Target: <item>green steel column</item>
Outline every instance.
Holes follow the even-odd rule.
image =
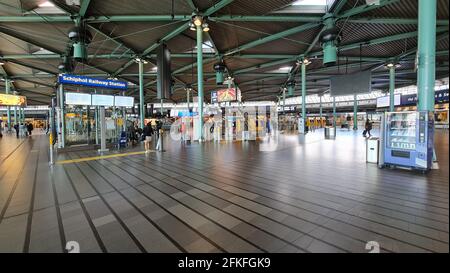
[[[22,115],[22,107],[19,107],[18,110],[18,115],[19,123],[22,123],[23,122]]]
[[[145,114],[144,109],[145,111],[144,104],[144,88],[143,69],[143,61],[139,61],[138,63],[139,67],[139,96],[140,100],[139,104],[140,114],[140,128],[144,129],[144,116]]]
[[[196,26],[197,36],[197,59],[198,93],[198,104],[199,120],[199,140],[202,141],[203,139],[203,100],[204,102],[203,95],[204,97],[203,90],[203,54],[202,50],[203,36],[203,30],[201,26]]]
[[[337,126],[336,125],[336,101],[334,96],[333,98],[333,127]]]
[[[287,89],[283,88],[283,98],[282,96],[283,102],[283,114],[285,114],[285,110],[286,96],[286,90]]]
[[[301,71],[301,85],[302,91],[301,89],[302,97],[302,117],[304,126],[306,126],[306,65],[302,60]]]
[[[9,106],[7,106],[7,119],[8,127],[8,131],[11,131],[11,107]],[[10,93],[10,81],[7,77],[5,80],[5,93],[8,94]]]
[[[393,112],[394,110],[395,105],[394,104],[394,100],[395,82],[395,65],[389,68],[389,73],[390,79],[389,77],[390,83],[389,87],[390,95],[390,112]]]
[[[356,130],[358,129],[357,120],[357,104],[358,106],[357,100],[357,96],[355,93],[354,98],[354,106],[353,113],[354,111],[353,124],[353,129]]]
[[[323,113],[322,104],[322,95],[320,95],[319,98],[319,111],[320,123],[320,127],[322,127],[322,117]]]
[[[417,75],[418,81],[418,110],[434,111],[434,106],[435,100],[434,96],[435,74],[435,61],[436,39],[436,14],[437,4],[436,0],[419,0],[418,5],[419,5],[418,16],[418,63]]]
[[[187,111],[189,114],[190,110],[189,112],[190,106],[190,90],[188,89],[186,90],[187,94]]]
[[[19,124],[17,117],[17,106],[14,106],[14,124]]]
[[[61,127],[61,147],[64,148],[65,146],[65,115],[64,96],[64,89],[63,84],[60,84],[59,86],[59,90],[60,108],[60,115],[61,121],[60,119]]]

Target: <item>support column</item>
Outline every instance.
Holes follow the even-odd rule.
[[[303,59],[302,61],[301,68],[301,82],[302,106],[302,112],[303,126],[304,128],[300,131],[304,133],[305,132],[306,120],[306,64]]]
[[[320,129],[322,126],[322,118],[323,114],[322,103],[322,95],[320,95],[319,98],[319,111]]]
[[[286,95],[286,90],[287,89],[283,88],[283,114],[285,114],[285,109]]]
[[[190,104],[190,90],[188,89],[186,90],[187,94],[187,111],[189,114],[190,110],[189,112]]]
[[[126,107],[122,107],[122,113],[123,123],[122,128],[123,126],[123,131],[125,132],[127,131],[127,127],[126,124],[127,126],[126,111],[127,113]],[[122,94],[122,96],[125,96],[125,91],[123,91]]]
[[[417,71],[418,87],[418,111],[434,111],[435,96],[434,92],[435,80],[435,62],[436,40],[436,18],[437,0],[419,0],[418,5],[418,67]]]
[[[389,77],[390,86],[389,84],[390,100],[390,112],[394,112],[395,104],[394,94],[395,88],[395,65],[394,65],[389,68],[389,73],[390,79]]]
[[[357,108],[358,104],[357,100],[357,96],[358,95],[354,94],[354,106],[353,113],[354,111],[353,115],[354,113],[353,120],[353,130],[357,130],[358,128],[357,121],[358,123],[357,118]]]
[[[21,117],[21,107],[19,107],[21,106],[17,107],[17,111],[18,111],[17,115],[17,119],[19,124],[22,122]]]
[[[144,88],[143,69],[143,62],[141,59],[138,63],[139,67],[139,95],[140,101],[139,105],[140,113],[140,128],[144,129],[144,115],[145,117],[144,109],[145,111],[144,104]]]
[[[333,127],[336,127],[336,100],[334,96],[333,99]]]
[[[11,131],[11,107],[9,106],[7,106],[7,119],[8,127],[8,131]],[[5,93],[8,94],[10,93],[10,81],[7,77],[5,80]]]
[[[64,89],[63,84],[60,84],[59,86],[59,90],[60,108],[60,114],[61,132],[61,148],[64,148],[65,146],[65,115],[64,96]]]
[[[19,124],[17,114],[17,106],[14,106],[14,124]]]
[[[202,50],[203,36],[203,30],[201,26],[196,26],[197,38],[197,59],[198,93],[198,102],[199,124],[199,128],[196,129],[199,130],[199,141],[203,141],[203,104],[204,100],[203,79],[203,54]]]
[[[100,149],[97,151],[100,152],[100,153],[108,151],[108,149],[106,149],[106,132],[105,113],[105,108],[104,106],[100,106],[99,109],[100,128]]]

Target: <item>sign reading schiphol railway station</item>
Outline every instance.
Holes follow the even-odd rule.
[[[75,75],[63,74],[61,75],[60,75],[58,79],[59,83],[64,84],[81,85],[85,86],[94,87],[114,89],[119,89],[123,90],[127,89],[127,82],[121,81],[94,78],[83,76]]]
[[[0,106],[15,106],[26,107],[27,105],[27,101],[25,96],[12,95],[6,94],[0,94]]]

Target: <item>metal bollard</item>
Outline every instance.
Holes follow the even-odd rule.
[[[51,132],[49,135],[49,147],[50,145],[49,158],[50,160],[49,165],[54,165],[53,152],[53,135]]]

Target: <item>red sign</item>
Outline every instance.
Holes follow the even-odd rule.
[[[222,102],[237,101],[236,90],[235,88],[228,88],[226,89],[221,89],[217,91],[217,100],[218,102]]]

